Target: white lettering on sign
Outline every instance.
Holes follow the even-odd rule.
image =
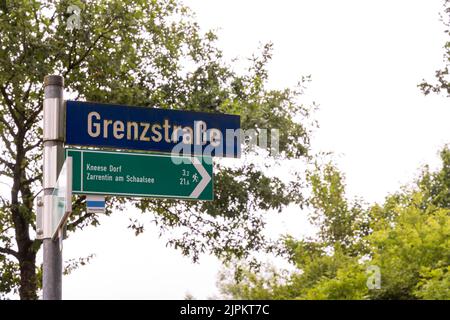
[[[194,128],[187,126],[182,126],[170,123],[169,119],[164,119],[163,123],[154,123],[131,121],[125,121],[118,120],[114,121],[110,119],[102,119],[101,115],[95,111],[91,111],[87,117],[87,131],[90,137],[95,138],[102,137],[105,139],[112,137],[118,140],[124,139],[158,143],[164,140],[167,143],[179,143],[181,140],[183,144],[205,145],[209,141],[212,147],[219,147],[223,140],[222,133],[219,129],[213,128],[208,129],[205,121],[194,121]]]
[[[152,133],[157,137],[153,137],[153,141],[158,142],[160,142],[162,139],[162,135],[160,131],[162,129],[161,125],[157,124],[154,124],[152,127]]]
[[[127,129],[127,140],[138,140],[138,128],[139,126],[137,122],[128,122]],[[133,131],[133,136],[132,134]]]
[[[91,180],[98,181],[113,181],[113,177],[111,175],[107,174],[100,175],[94,174],[92,174],[88,172],[86,178],[86,180],[91,181]]]
[[[89,163],[87,163],[86,166],[86,170],[91,171],[101,171],[99,172],[107,171],[107,167],[105,166],[100,166],[92,165]]]
[[[150,124],[148,123],[141,123],[141,126],[143,126],[143,128],[140,138],[141,141],[150,141],[150,138],[146,136],[147,134],[148,128],[149,130]]]
[[[126,181],[130,183],[141,183],[154,184],[155,182],[155,178],[151,177],[141,176],[137,176],[139,177],[132,175],[126,175]]]

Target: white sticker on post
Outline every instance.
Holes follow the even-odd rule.
[[[86,203],[87,213],[104,213],[105,211],[105,196],[97,195],[87,195],[86,198]]]

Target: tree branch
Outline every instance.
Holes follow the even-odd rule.
[[[83,215],[80,215],[78,219],[70,223],[67,223],[67,229],[70,230],[70,229],[74,230],[81,224],[88,219],[96,215],[95,213],[87,213]],[[72,207],[75,208],[81,206],[85,197],[78,197],[75,202],[74,202]]]
[[[38,139],[38,141],[36,143],[27,145],[24,149],[25,153],[26,153],[31,150],[35,149],[37,147],[42,143],[42,139]]]
[[[22,98],[22,101],[25,102],[28,100],[31,90],[33,84],[30,80],[30,83]]]
[[[43,175],[41,174],[43,173],[40,173],[35,176],[28,179],[22,182],[24,184],[28,184],[28,185],[36,181],[41,179]]]
[[[73,230],[74,230],[81,224],[85,221],[92,217],[96,215],[96,213],[86,213],[78,218],[78,219],[73,222],[67,224],[67,228]]]
[[[0,164],[2,164],[9,168],[11,170],[15,169],[14,168],[14,164],[6,160],[1,157],[0,158]]]
[[[0,122],[3,123],[8,130],[11,135],[14,135],[15,134],[13,128],[10,124],[10,123],[5,120],[3,116],[4,115],[0,116]]]
[[[15,123],[18,124],[19,122],[19,120],[15,114],[13,105],[13,101],[10,99],[6,90],[6,87],[2,85],[0,85],[0,91],[4,99],[10,113]]]
[[[28,118],[25,125],[25,130],[27,130],[31,129],[32,125],[36,123],[36,119],[43,109],[43,99],[41,98],[43,95],[42,88],[39,92],[38,96],[40,97],[37,102],[37,106],[35,109]]]
[[[0,176],[6,176],[10,178],[13,178],[13,174],[12,173],[8,173],[8,172],[4,170],[0,170]]]
[[[10,155],[10,156],[14,158],[15,153],[13,151],[11,147],[11,143],[7,138],[4,133],[0,129],[0,136],[3,141],[3,143],[5,146]],[[6,161],[5,162],[6,164]]]
[[[72,54],[75,54],[76,57],[76,46],[77,40],[75,36],[74,38],[69,52],[68,63],[68,68],[67,66],[68,70],[69,70],[69,69],[72,64]]]

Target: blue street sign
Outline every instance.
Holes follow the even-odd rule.
[[[240,117],[236,115],[187,111],[118,105],[75,101],[66,101],[66,145],[92,146],[162,152],[172,152],[178,155],[194,154],[207,156],[240,157]]]

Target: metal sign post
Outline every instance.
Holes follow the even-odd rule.
[[[72,188],[74,194],[109,195],[135,197],[170,198],[175,199],[202,200],[213,200],[213,167],[211,158],[201,158],[182,156],[173,156],[165,154],[158,155],[154,154],[76,149],[66,149],[66,154],[73,159],[73,184]]]
[[[100,198],[88,198],[87,205],[88,212],[101,212],[105,210],[104,196],[110,195],[198,200],[213,200],[213,173],[212,156],[240,158],[240,116],[233,115],[117,105],[72,101],[63,102],[64,81],[62,76],[50,75],[44,78],[44,104],[43,133],[44,155],[43,178],[43,198],[38,200],[37,223],[37,238],[43,240],[44,247],[43,268],[43,300],[60,300],[62,296],[62,229],[71,211],[71,193],[100,196]],[[65,156],[64,143],[76,146],[92,146],[169,153],[164,155],[79,149],[67,149],[67,160],[63,167]]]
[[[240,116],[230,114],[197,112],[181,110],[141,107],[90,102],[70,101],[66,102],[67,119],[66,124],[66,145],[106,147],[115,149],[149,151],[168,153],[173,153],[175,147],[180,147],[190,155],[239,158],[241,153],[240,146]]]
[[[44,82],[44,107],[43,130],[44,155],[43,178],[43,187],[44,191],[43,200],[43,218],[42,216],[43,232],[41,238],[43,238],[43,300],[60,300],[62,297],[62,254],[58,237],[52,239],[51,229],[52,221],[52,206],[54,202],[54,192],[59,174],[64,162],[64,151],[63,147],[64,139],[64,116],[63,93],[64,82],[63,77],[55,75],[50,75],[45,77]]]
[[[51,211],[51,229],[52,239],[57,239],[61,230],[63,229],[66,222],[69,216],[72,211],[72,205],[71,201],[72,195],[72,178],[73,174],[72,157],[67,157],[61,170],[55,187],[53,193],[53,201]]]
[[[86,213],[104,214],[105,212],[105,196],[101,195],[86,195]]]

